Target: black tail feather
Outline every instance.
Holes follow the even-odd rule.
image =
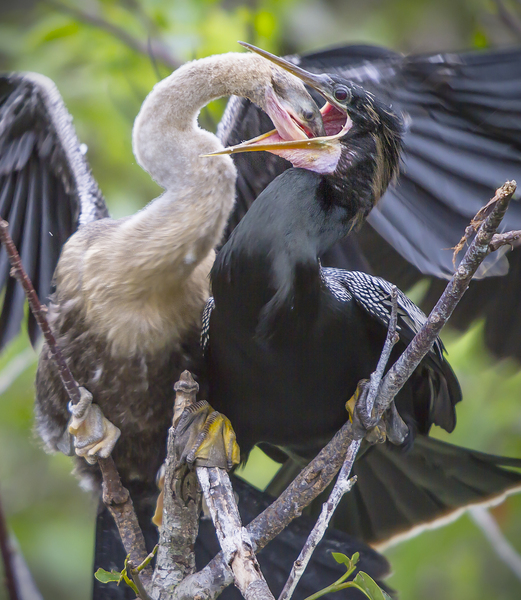
[[[465,508],[478,504],[493,504],[501,500],[506,494],[521,490],[521,460],[490,455],[448,444],[427,436],[418,435],[411,449],[406,453],[391,445],[370,447],[355,465],[354,470],[358,480],[352,491],[345,496],[333,518],[333,526],[378,547],[415,535],[424,529],[438,526],[459,516]],[[318,512],[318,504],[312,511]]]

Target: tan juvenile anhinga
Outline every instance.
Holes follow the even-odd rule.
[[[107,218],[83,224],[64,246],[54,277],[56,289],[49,302],[49,320],[77,381],[88,390],[107,418],[123,431],[113,455],[125,481],[137,479],[153,481],[164,450],[161,443],[172,407],[173,385],[182,369],[189,367],[198,372],[198,338],[201,309],[208,295],[208,274],[214,259],[214,251],[234,202],[236,170],[228,157],[214,164],[200,155],[222,147],[214,135],[197,127],[198,111],[211,100],[233,92],[250,98],[269,113],[283,135],[288,137],[320,132],[321,122],[317,109],[300,81],[264,59],[246,54],[227,54],[189,63],[155,86],[143,104],[133,129],[133,148],[138,162],[166,191],[134,216],[116,220]],[[40,358],[37,376],[36,427],[49,449],[57,450],[68,422],[67,399],[45,345]]]
[[[391,314],[391,283],[362,272],[322,267],[319,257],[361,224],[398,172],[403,133],[403,121],[389,106],[361,87],[335,74],[312,74],[273,57],[328,99],[322,111],[327,137],[283,142],[275,132],[229,149],[225,153],[266,150],[287,158],[294,166],[272,181],[254,202],[216,258],[211,274],[213,297],[206,307],[203,338],[208,358],[209,402],[232,420],[242,453],[247,454],[256,443],[284,466],[268,489],[273,492],[285,489],[297,469],[314,457],[346,420],[345,404],[355,393],[358,383],[374,371],[383,346]],[[503,467],[521,468],[521,459],[496,457],[449,445],[427,437],[434,423],[451,433],[456,423],[455,404],[461,400],[461,389],[438,341],[396,397],[396,409],[409,428],[401,448],[385,445],[367,446],[354,467],[359,480],[334,515],[333,525],[370,543],[381,543],[444,520],[472,503],[495,502],[508,492],[521,490],[521,473]],[[398,331],[400,338],[391,358],[392,364],[425,321],[425,316],[401,291],[398,295]]]

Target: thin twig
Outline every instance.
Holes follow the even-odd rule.
[[[351,490],[356,481],[356,477],[349,478],[361,444],[361,439],[351,441],[344,462],[327,502],[323,504],[320,516],[309,535],[298,557],[294,563],[290,574],[278,600],[290,600],[297,585],[304,572],[315,549],[322,539],[333,515],[343,495]],[[397,331],[397,288],[393,286],[391,294],[392,310],[385,343],[375,371],[371,374],[368,386],[367,395],[365,399],[365,409],[369,415],[371,414],[383,376],[393,348],[398,340]]]
[[[33,314],[38,325],[41,329],[59,373],[60,378],[73,405],[80,401],[81,395],[78,387],[52,332],[46,316],[46,308],[42,307],[35,290],[23,267],[19,254],[9,233],[7,221],[0,217],[0,240],[5,248],[12,266],[11,275],[19,281],[23,288],[28,300],[29,306]]]
[[[4,566],[4,577],[5,583],[9,597],[9,600],[20,600],[18,593],[18,588],[13,560],[13,554],[9,534],[5,517],[0,498],[0,549]]]
[[[347,478],[343,467],[338,477],[334,487],[327,501],[323,504],[321,513],[307,539],[298,557],[294,563],[290,574],[280,595],[278,600],[289,600],[292,596],[298,583],[303,575],[315,549],[322,539],[330,521],[340,501],[344,494],[350,491],[356,482],[357,477]],[[346,458],[348,465],[352,463],[360,447],[361,441],[357,439],[350,444]],[[348,470],[352,468],[349,465]]]
[[[130,568],[130,575],[139,593],[139,600],[153,600],[148,594],[146,590],[139,574],[134,568]]]
[[[521,239],[521,230],[517,230],[501,234],[496,234],[493,236],[489,246],[492,252],[497,250],[504,245],[508,245],[512,247],[518,246]]]
[[[103,478],[103,500],[114,518],[124,545],[125,549],[135,564],[141,564],[147,555],[144,539],[127,489],[123,487],[112,457],[97,459]],[[12,266],[11,273],[21,284],[27,297],[30,308],[42,332],[67,394],[72,404],[75,405],[82,399],[79,387],[73,376],[57,343],[46,316],[46,310],[41,304],[32,284],[23,267],[19,254],[9,233],[8,224],[4,219],[0,218],[0,240],[5,248]],[[149,581],[151,577],[151,569],[144,573],[144,580]]]
[[[197,467],[196,470],[201,487],[214,524],[219,541],[226,563],[230,566],[234,576],[235,584],[240,591],[245,600],[275,600],[263,576],[255,555],[254,546],[248,533],[242,524],[229,477],[225,469],[214,467]]]
[[[495,520],[487,509],[483,507],[475,507],[470,509],[470,515],[481,530],[498,556],[511,570],[517,578],[521,581],[521,557],[510,543],[505,537]]]
[[[154,58],[161,61],[172,70],[177,69],[181,64],[172,54],[166,46],[166,45],[157,40],[151,40],[150,44],[142,41],[134,37],[124,29],[106,20],[99,16],[82,10],[55,0],[43,0],[49,5],[61,12],[68,14],[78,21],[89,24],[105,31],[112,35],[133,50],[146,56],[150,56],[150,49],[151,47]]]

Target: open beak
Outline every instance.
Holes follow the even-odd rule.
[[[278,150],[284,151],[291,150],[316,150],[321,151],[326,150],[330,147],[336,147],[339,139],[348,132],[352,125],[351,119],[348,116],[346,122],[341,131],[334,135],[286,141],[281,139],[278,135],[277,130],[273,130],[254,138],[240,144],[223,149],[203,156],[229,155],[235,153],[245,152],[268,151],[274,153]]]
[[[286,157],[287,151],[300,150],[319,152],[336,149],[338,145],[338,140],[352,127],[353,123],[343,108],[341,112],[345,121],[339,132],[333,135],[312,137],[300,136],[296,139],[285,140],[280,135],[278,131],[274,130],[240,144],[204,156],[222,155],[243,152],[268,151]],[[313,74],[293,64],[286,60],[245,42],[238,42],[243,46],[260,55],[298,78],[305,84],[317,91],[328,101],[320,111],[325,120],[327,112],[338,110],[335,105],[334,98],[332,93],[333,82],[327,74]]]

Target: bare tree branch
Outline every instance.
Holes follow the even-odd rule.
[[[172,426],[169,430],[163,492],[163,512],[156,565],[153,577],[151,594],[156,599],[169,598],[182,580],[195,571],[195,561],[194,546],[198,531],[198,523],[201,505],[201,495],[198,488],[196,474],[186,469],[181,474],[178,470],[179,466],[176,459],[176,429],[184,409],[195,403],[199,387],[188,371],[184,371],[175,385],[176,396]]]
[[[356,481],[356,476],[350,479],[350,475],[361,444],[361,439],[352,441],[349,446],[346,457],[332,491],[327,502],[323,505],[321,513],[306,542],[294,564],[291,572],[278,600],[290,600],[296,587],[306,568],[316,547],[322,539],[332,517],[343,495],[351,490]],[[392,304],[391,316],[384,346],[376,369],[371,375],[368,386],[367,400],[363,409],[370,415],[372,411],[387,364],[394,346],[398,340],[397,331],[397,288],[393,285],[391,298]]]
[[[227,563],[235,575],[237,586],[247,600],[274,600],[262,575],[250,540],[241,522],[230,480],[225,469],[212,466],[198,466],[189,472],[188,464],[199,459],[196,452],[201,444],[199,427],[204,421],[198,420],[194,421],[193,416],[199,414],[204,418],[213,413],[210,406],[208,412],[200,412],[201,405],[206,403],[197,402],[196,397],[199,387],[188,371],[184,371],[175,385],[176,395],[172,427],[169,432],[167,455],[164,468],[163,513],[158,556],[152,584],[153,599],[169,599],[176,587],[185,577],[195,571],[195,558],[193,550],[198,530],[198,521],[200,510],[200,492],[197,485],[198,477]],[[221,463],[222,458],[218,452],[214,459]],[[202,461],[212,465],[213,461],[207,457]]]
[[[497,190],[495,196],[487,206],[493,204],[492,210],[483,221],[478,230],[464,257],[440,298],[428,317],[426,322],[397,361],[383,379],[379,395],[375,404],[375,425],[379,420],[383,413],[423,358],[431,348],[438,335],[467,289],[474,274],[487,255],[492,251],[490,244],[496,231],[500,224],[516,189],[516,181],[507,182]]]
[[[172,54],[166,45],[159,41],[150,39],[148,43],[142,41],[128,33],[126,30],[108,21],[99,16],[58,1],[59,0],[43,0],[49,5],[61,12],[69,15],[81,22],[89,24],[105,31],[121,41],[124,44],[133,50],[143,55],[150,56],[150,50],[154,58],[162,62],[172,70],[177,69],[181,63]]]
[[[328,444],[275,501],[246,527],[256,551],[260,551],[270,541],[280,533],[292,520],[301,515],[303,509],[327,487],[337,473],[343,463],[349,445],[354,438],[351,423],[347,422]],[[183,581],[175,591],[173,598],[177,600],[190,600],[196,596],[201,600],[208,600],[216,598],[224,588],[233,583],[233,577],[221,552],[201,571]]]
[[[103,478],[103,501],[108,508],[115,521],[126,552],[129,556],[132,564],[139,565],[146,559],[147,553],[144,538],[128,491],[122,484],[116,466],[111,456],[107,458],[98,458],[98,462]],[[152,575],[152,568],[146,568],[141,577],[145,586],[150,582]]]
[[[255,554],[254,547],[247,531],[242,524],[234,496],[231,482],[226,471],[220,468],[197,467],[196,471],[213,521],[226,563],[230,566],[233,573],[236,586],[246,600],[275,600],[263,576]]]
[[[48,345],[54,361],[58,369],[60,378],[71,401],[75,405],[80,401],[81,397],[80,390],[71,373],[60,349],[55,339],[47,320],[46,314],[47,310],[40,303],[36,292],[23,267],[20,257],[8,231],[8,223],[4,219],[0,218],[0,240],[4,246],[8,255],[12,268],[10,274],[19,281],[22,286],[27,297],[30,308],[41,330]]]
[[[103,499],[115,520],[126,551],[134,564],[141,564],[147,555],[144,539],[128,491],[122,486],[121,481],[112,457],[97,459],[103,478]],[[8,224],[5,220],[0,218],[0,240],[6,249],[12,267],[11,275],[19,281],[23,288],[28,300],[29,306],[42,332],[72,405],[77,405],[81,398],[81,393],[78,385],[73,376],[57,343],[46,316],[46,309],[40,303],[35,290],[23,267],[19,254],[8,231]],[[143,581],[149,581],[151,576],[151,568],[143,573]]]
[[[455,274],[427,321],[400,358],[383,379],[373,413],[374,425],[378,424],[383,413],[391,405],[393,398],[431,347],[442,327],[467,288],[472,277],[481,262],[500,242],[494,234],[503,217],[515,188],[515,182],[507,182],[486,207],[492,206],[490,213],[486,216]],[[282,531],[330,482],[336,474],[352,441],[346,469],[351,467],[363,434],[347,422],[326,447],[302,472],[280,497],[247,527],[251,540],[251,548],[256,552]],[[104,498],[117,504],[121,502],[126,506],[124,511],[112,511],[133,564],[139,564],[145,558],[144,541],[127,491],[122,487],[112,459],[100,459],[99,463],[104,477]],[[187,577],[176,589],[171,597],[179,599],[198,597],[202,600],[206,598],[214,598],[233,580],[225,559],[221,553],[211,561],[201,573]],[[35,292],[23,269],[19,256],[9,235],[6,221],[0,221],[0,238],[6,246],[13,267],[13,273],[21,282],[28,295],[31,307],[45,334],[48,344],[57,346]],[[64,380],[79,394],[76,382],[65,373]],[[511,243],[514,234],[503,234],[502,243]],[[144,571],[144,585],[149,577]],[[394,337],[391,326],[390,339]],[[374,390],[375,384],[366,388]]]

